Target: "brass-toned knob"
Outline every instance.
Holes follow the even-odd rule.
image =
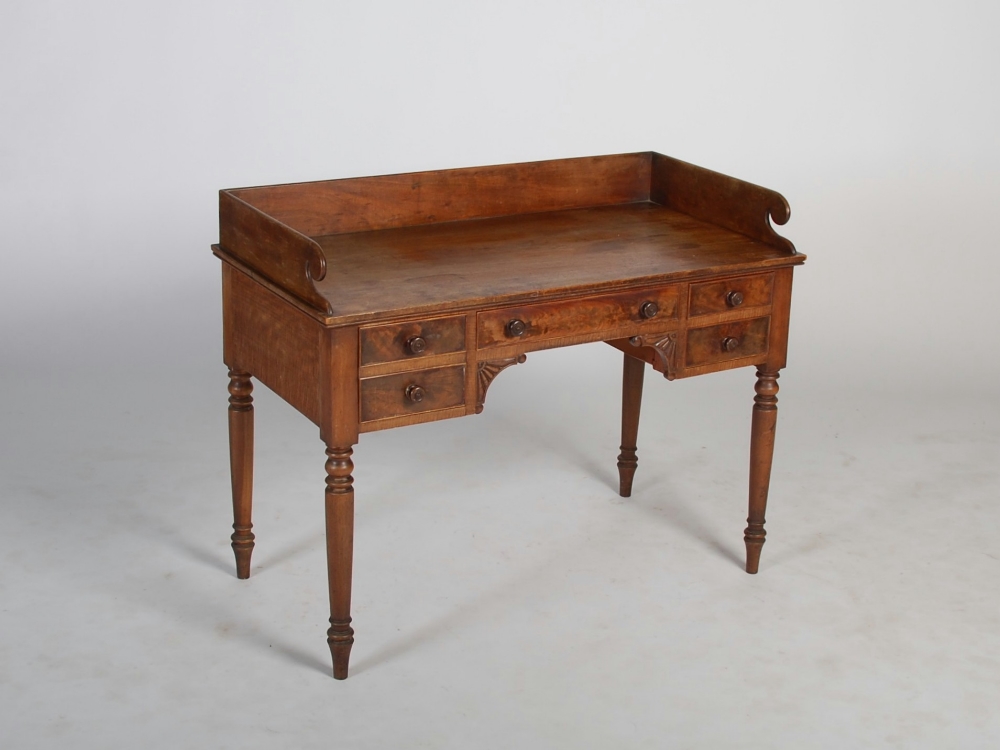
[[[408,352],[412,354],[421,354],[427,349],[427,341],[422,336],[415,336],[408,339],[405,345]]]
[[[406,388],[405,393],[406,399],[412,403],[418,403],[422,401],[424,397],[424,392],[423,388],[417,385],[411,385]]]
[[[506,326],[506,331],[509,337],[518,337],[524,334],[527,328],[525,323],[518,319],[512,319]]]
[[[722,342],[722,347],[723,351],[728,352],[733,352],[739,347],[740,343],[739,339],[732,337],[725,337]]]
[[[729,292],[726,297],[727,304],[731,307],[736,307],[742,304],[744,300],[744,295],[739,291],[734,290]]]
[[[647,301],[640,306],[640,316],[645,319],[653,319],[659,312],[659,307],[655,302]]]

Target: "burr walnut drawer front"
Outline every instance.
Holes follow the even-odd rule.
[[[692,367],[712,364],[766,353],[768,349],[769,317],[754,318],[707,327],[688,330],[685,357],[685,366]]]
[[[360,329],[360,363],[364,365],[389,362],[465,351],[465,316],[459,316],[368,327]]]
[[[478,313],[478,347],[482,349],[508,345],[525,341],[550,339],[589,333],[610,332],[639,325],[653,329],[665,321],[679,319],[681,291],[679,285],[660,288],[595,296],[584,299],[525,305]]]
[[[360,421],[365,422],[464,405],[465,366],[450,366],[360,379]]]
[[[689,317],[720,313],[745,308],[767,306],[771,303],[773,280],[773,273],[766,273],[734,278],[723,280],[692,284],[690,288],[689,305]]]

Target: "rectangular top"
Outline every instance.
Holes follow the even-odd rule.
[[[788,219],[788,204],[777,193],[648,151],[644,153],[221,191],[219,256],[249,271],[331,325],[336,325],[633,287],[702,275],[752,270],[801,263],[805,258],[772,230],[769,217],[779,224]]]
[[[461,305],[479,305],[626,287],[723,270],[744,270],[788,264],[791,258],[782,251],[651,202],[621,205],[578,209],[315,237],[327,258],[328,274],[315,287],[330,301],[337,316],[362,316],[374,312],[430,312]]]

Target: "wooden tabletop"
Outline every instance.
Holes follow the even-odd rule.
[[[789,256],[787,252],[656,203],[645,201],[628,204],[546,212],[313,237],[325,254],[330,271],[315,287],[330,303],[335,316],[356,321],[496,303],[522,301],[545,293],[546,297],[627,287],[731,270],[735,272],[802,263],[804,255]]]

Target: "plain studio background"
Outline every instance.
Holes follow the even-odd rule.
[[[997,605],[998,279],[996,216],[1000,193],[999,5],[986,2],[158,3],[7,2],[0,23],[0,745],[7,747],[995,747],[1000,737],[1000,610]],[[345,684],[329,677],[322,512],[323,452],[315,427],[258,386],[254,577],[236,581],[231,550],[218,265],[208,248],[217,238],[217,190],[230,187],[653,149],[781,191],[793,207],[785,233],[810,259],[796,274],[789,367],[782,375],[775,471],[760,575],[741,573],[752,372],[746,369],[673,383],[647,375],[634,497],[615,495],[621,354],[600,344],[534,354],[495,382],[483,416],[364,436],[356,451],[357,518],[352,676]]]

